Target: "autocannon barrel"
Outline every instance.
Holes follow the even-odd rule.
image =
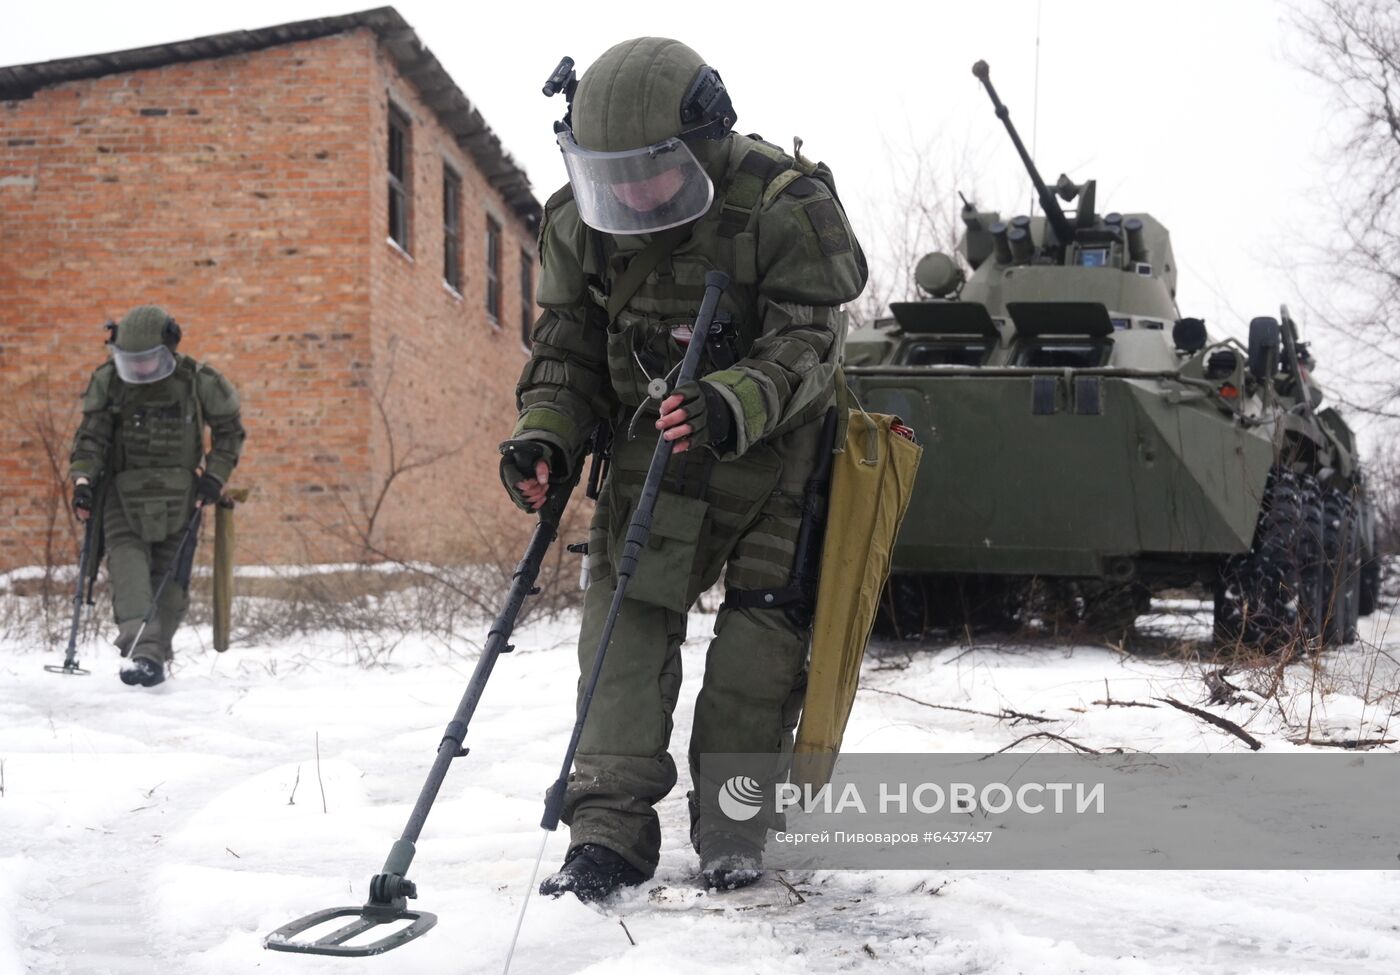
[[[989,67],[985,61],[979,60],[973,65],[972,72],[982,83],[992,101],[997,115],[1003,122],[1032,180],[1040,203],[1053,230],[1057,242],[1064,244],[1072,240],[1072,232],[1067,218],[1054,195],[1044,182],[1009,117],[1009,110],[1000,100],[990,80]]]

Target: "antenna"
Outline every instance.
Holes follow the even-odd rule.
[[[1031,153],[1034,158],[1038,145],[1038,106],[1039,84],[1041,25],[1042,0],[1037,0],[1037,9],[1034,62],[1034,80],[1032,142]],[[1034,214],[1036,202],[1036,197],[1033,192],[1030,208],[1030,213]]]

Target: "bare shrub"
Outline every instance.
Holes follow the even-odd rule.
[[[1383,554],[1393,556],[1400,555],[1400,443],[1391,443],[1376,450],[1367,469],[1367,482],[1377,519],[1376,531],[1377,551]]]
[[[917,260],[933,250],[955,255],[962,231],[960,189],[972,195],[977,169],[967,148],[929,139],[913,150],[900,152],[888,146],[890,197],[876,208],[876,231],[868,242],[871,259],[870,278],[860,298],[847,309],[854,324],[865,327],[889,315],[889,302],[918,299],[919,293],[913,278]]]
[[[1293,20],[1308,48],[1301,65],[1328,87],[1342,135],[1331,149],[1337,169],[1332,202],[1335,216],[1328,240],[1312,248],[1315,262],[1325,269],[1325,278],[1315,283],[1306,301],[1319,322],[1351,343],[1348,382],[1335,393],[1348,405],[1383,417],[1400,418],[1400,382],[1395,381],[1400,360],[1400,200],[1400,5],[1388,0],[1298,0]]]
[[[33,463],[37,486],[25,500],[27,507],[39,510],[42,525],[40,543],[30,550],[35,558],[30,571],[10,574],[0,579],[0,633],[39,641],[46,649],[66,644],[71,619],[73,587],[83,531],[70,509],[70,486],[66,476],[68,451],[77,418],[56,407],[52,380],[47,372],[40,372],[22,381],[8,384],[0,396],[0,421],[17,433],[15,449]],[[20,602],[9,597],[24,597]]]
[[[486,555],[459,562],[411,560],[371,545],[364,561],[327,569],[283,567],[239,579],[232,639],[240,643],[287,639],[301,634],[333,632],[342,635],[356,663],[367,666],[387,664],[399,644],[410,635],[425,638],[454,653],[483,646],[490,623],[501,610],[524,550],[515,533],[483,531],[476,541],[485,547]],[[582,606],[578,580],[580,557],[566,551],[565,541],[577,534],[576,526],[587,514],[578,509],[569,515],[540,567],[536,585],[539,591],[525,600],[515,625],[556,618]],[[190,621],[206,622],[211,609],[202,590],[192,602]]]

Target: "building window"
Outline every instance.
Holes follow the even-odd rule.
[[[530,252],[522,249],[520,256],[521,314],[521,338],[524,345],[528,348],[531,343],[531,334],[534,315],[533,280],[534,258]]]
[[[501,259],[501,225],[488,216],[486,220],[486,309],[493,322],[499,323],[501,319],[501,296],[500,275]]]
[[[388,145],[388,236],[406,252],[410,252],[410,159],[411,155],[410,124],[408,117],[391,104],[389,110]]]
[[[459,294],[462,290],[461,229],[461,178],[448,167],[444,165],[443,182],[443,278],[446,284]]]

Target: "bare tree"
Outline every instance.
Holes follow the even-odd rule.
[[[888,148],[890,190],[873,210],[877,229],[866,241],[871,267],[869,282],[860,299],[848,309],[856,325],[867,325],[887,315],[890,301],[914,300],[919,296],[913,273],[919,258],[934,250],[956,255],[962,231],[960,190],[972,198],[974,181],[967,175],[972,169],[966,149],[950,151],[945,141],[932,137],[911,150],[899,151]]]
[[[1344,127],[1335,148],[1340,175],[1334,194],[1338,219],[1333,238],[1320,257],[1331,285],[1327,291],[1310,296],[1311,312],[1325,326],[1355,341],[1364,349],[1364,367],[1348,380],[1349,391],[1343,398],[1354,408],[1387,418],[1400,419],[1400,4],[1394,0],[1319,0],[1294,9],[1294,19],[1309,47],[1302,66],[1329,87],[1337,117]]]
[[[385,452],[383,472],[375,477],[368,491],[358,487],[353,489],[354,501],[349,501],[340,490],[333,493],[341,518],[333,523],[315,522],[322,532],[358,548],[360,561],[371,562],[386,558],[381,549],[381,517],[396,485],[412,473],[434,466],[463,451],[466,446],[465,440],[446,446],[427,446],[417,439],[412,426],[394,418],[398,411],[392,402],[396,368],[397,339],[391,340],[381,382],[377,386],[365,377],[372,406],[381,425]]]
[[[1370,462],[1368,481],[1377,518],[1376,532],[1378,551],[1400,555],[1400,444],[1392,442],[1380,447]]]

